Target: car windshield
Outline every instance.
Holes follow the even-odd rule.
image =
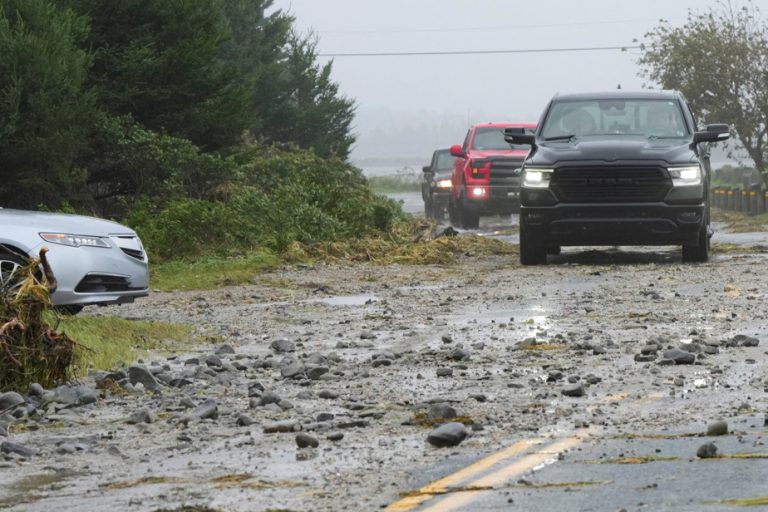
[[[472,144],[472,149],[479,150],[528,150],[531,148],[527,145],[515,144],[510,144],[504,140],[505,127],[485,127],[483,128],[477,128],[475,132]],[[534,129],[526,129],[526,132],[533,133]]]
[[[596,99],[590,100],[557,102],[551,108],[542,128],[542,139],[569,141],[569,136],[622,135],[639,135],[652,138],[680,138],[687,137],[689,133],[678,102],[674,100],[628,99]]]
[[[437,165],[437,170],[452,170],[456,158],[451,155],[449,151],[442,151],[438,153],[436,165]]]

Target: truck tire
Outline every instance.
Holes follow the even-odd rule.
[[[432,201],[431,206],[431,217],[438,221],[443,221],[445,217],[445,208],[442,202],[438,201]]]
[[[520,240],[519,244],[520,258],[520,263],[523,265],[542,265],[547,263],[547,247],[543,245],[538,245],[531,241],[527,235],[527,231],[524,223],[521,218],[520,227]]]
[[[704,262],[708,261],[710,249],[710,241],[708,225],[704,223],[699,232],[698,243],[695,245],[682,245],[682,258],[683,262]]]
[[[424,209],[425,217],[428,219],[433,217],[433,206],[432,201],[428,198],[424,198]]]
[[[454,199],[452,195],[450,195],[448,203],[448,210],[449,218],[451,225],[457,228],[460,228],[458,214]]]
[[[464,191],[462,191],[459,207],[459,211],[460,223],[464,229],[479,229],[479,217],[480,217],[478,209],[475,205],[470,204],[467,200]]]

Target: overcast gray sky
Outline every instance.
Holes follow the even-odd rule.
[[[359,140],[352,157],[420,154],[432,147],[460,142],[468,124],[480,121],[536,121],[547,101],[557,92],[615,89],[619,83],[625,89],[639,89],[643,84],[636,61],[640,50],[515,54],[366,57],[334,57],[333,77],[340,85],[343,93],[357,101],[358,111],[355,128]],[[529,2],[508,0],[275,0],[274,6],[293,13],[300,31],[313,30],[319,38],[318,53],[434,52],[631,46],[664,18],[678,26],[685,22],[689,8],[699,12],[717,4],[717,0],[542,0]],[[765,17],[768,12],[768,0],[754,0]]]

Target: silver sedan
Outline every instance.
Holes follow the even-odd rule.
[[[77,215],[38,212],[0,208],[0,286],[7,287],[28,257],[36,257],[43,246],[50,248],[47,256],[59,286],[51,297],[53,305],[72,312],[78,311],[85,305],[102,305],[131,302],[136,298],[148,295],[148,259],[140,240],[134,231],[118,223],[96,218]]]

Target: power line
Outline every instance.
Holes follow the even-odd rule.
[[[383,52],[361,53],[318,53],[318,57],[385,57],[434,56],[459,55],[511,54],[553,53],[576,52],[620,50],[623,51],[643,48],[637,44],[636,46],[617,46],[595,47],[557,48],[529,49],[495,50],[474,50],[452,51],[434,51],[412,52]]]
[[[646,22],[659,22],[659,18],[646,18],[644,19],[614,20],[564,23],[538,24],[522,25],[500,26],[472,27],[440,28],[391,29],[371,29],[321,30],[318,33],[325,34],[350,34],[361,33],[363,34],[410,33],[450,32],[479,31],[509,30],[520,29],[552,28],[561,27],[624,24]]]

